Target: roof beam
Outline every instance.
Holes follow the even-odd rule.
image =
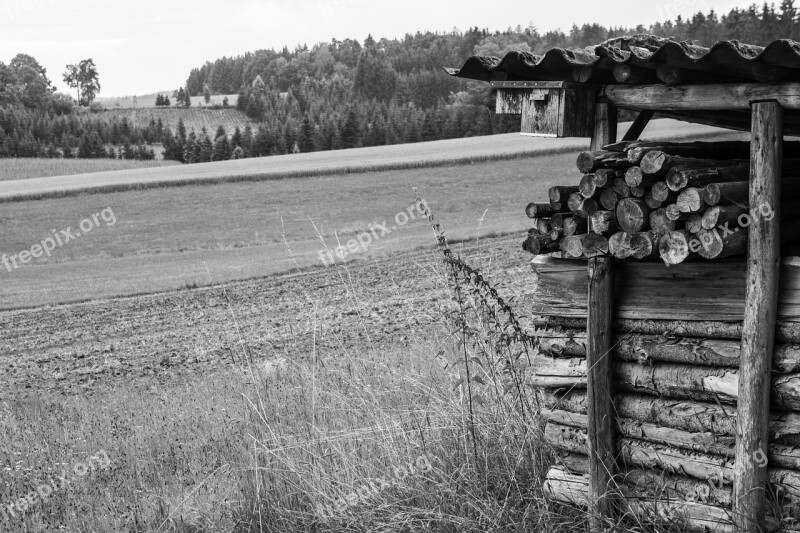
[[[643,110],[668,111],[693,111],[750,110],[751,103],[755,101],[774,100],[786,109],[800,109],[800,83],[767,84],[763,83],[725,83],[702,85],[677,85],[673,86],[661,85],[604,85],[600,94],[619,107]]]

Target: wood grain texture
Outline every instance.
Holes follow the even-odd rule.
[[[590,496],[596,507],[597,515],[593,515],[591,519],[592,529],[598,531],[602,529],[603,517],[611,517],[618,502],[614,477],[617,471],[613,422],[613,391],[611,346],[612,334],[612,322],[614,307],[614,295],[615,263],[613,258],[603,257],[596,257],[589,260],[588,269],[588,291],[587,348],[588,382],[587,389],[588,405],[590,481]]]
[[[752,459],[759,451],[763,454],[768,445],[768,425],[771,385],[771,357],[773,352],[777,316],[780,270],[780,191],[783,151],[783,110],[777,101],[754,103],[752,107],[752,121],[750,175],[750,206],[770,205],[777,215],[771,220],[756,216],[748,229],[748,253],[745,302],[740,370],[734,496],[734,513],[737,526],[743,531],[753,532],[760,531],[765,518],[767,469]]]
[[[800,109],[800,84],[795,83],[775,84],[747,83],[718,84],[674,86],[658,85],[638,85],[634,87],[622,85],[605,85],[601,94],[618,107],[659,111],[711,111],[732,110],[749,111],[751,102],[766,100],[774,100],[785,109]]]
[[[616,268],[615,299],[615,319],[641,320],[642,328],[647,321],[683,321],[683,328],[691,327],[691,320],[701,325],[711,322],[743,322],[745,306],[746,266],[745,261],[734,259],[725,261],[703,262],[689,262],[669,267],[653,262],[620,262]],[[536,257],[530,262],[536,282],[534,291],[525,295],[526,310],[536,315],[586,319],[587,313],[586,262],[547,257]],[[797,334],[789,331],[798,329],[790,323],[800,323],[800,258],[788,258],[783,261],[779,298],[778,316],[789,340],[797,339]],[[654,323],[657,333],[662,326]]]
[[[591,141],[590,150],[599,150],[604,146],[616,142],[617,134],[617,110],[615,105],[606,102],[594,103],[594,126]]]

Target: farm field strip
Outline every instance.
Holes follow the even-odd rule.
[[[516,134],[490,136],[334,151],[297,154],[178,166],[158,170],[150,169],[105,172],[83,175],[0,182],[0,201],[22,200],[64,196],[87,192],[95,193],[157,187],[241,181],[254,181],[367,172],[396,169],[425,168],[576,151],[586,148],[588,141],[584,139],[534,139]],[[668,120],[660,120],[650,126],[647,133],[653,137],[665,138],[691,135],[695,137],[715,135],[724,130],[703,126],[685,125]]]
[[[87,174],[97,172],[125,170],[147,168],[159,168],[178,165],[178,162],[161,160],[147,161],[107,159],[53,159],[31,158],[0,158],[0,181],[81,174]]]

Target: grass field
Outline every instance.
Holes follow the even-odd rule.
[[[419,169],[558,153],[574,153],[586,149],[589,140],[577,138],[557,139],[524,137],[517,134],[499,135],[355,149],[297,154],[178,166],[167,169],[150,169],[97,173],[91,175],[0,183],[0,201],[64,196],[84,192],[105,192],[168,186],[241,181],[255,181],[404,169]],[[691,135],[697,138],[721,135],[719,129],[658,119],[649,127],[646,133],[663,139]]]
[[[83,174],[98,172],[126,170],[148,168],[160,168],[179,164],[178,162],[160,160],[148,161],[102,159],[46,159],[24,158],[16,159],[0,158],[0,181]]]
[[[153,120],[157,121],[161,118],[163,125],[175,131],[177,127],[179,120],[183,120],[188,133],[194,130],[198,134],[204,126],[211,136],[221,124],[231,134],[237,126],[242,130],[248,125],[256,131],[259,125],[252,121],[242,112],[233,107],[228,109],[217,109],[194,107],[188,109],[171,107],[165,108],[153,108],[119,109],[110,109],[100,112],[94,116],[105,117],[109,119],[126,117],[130,123],[138,127],[146,127]]]

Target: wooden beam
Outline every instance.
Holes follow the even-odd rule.
[[[616,142],[617,134],[617,110],[615,105],[605,102],[600,102],[595,105],[594,132],[591,141],[590,151],[600,151],[603,146]]]
[[[620,107],[661,111],[676,111],[749,110],[752,102],[767,100],[773,100],[786,109],[800,109],[800,83],[727,83],[723,84],[693,85],[639,85],[635,86],[623,85],[605,85],[600,93],[610,102]]]
[[[752,107],[751,159],[750,164],[750,206],[767,206],[774,215],[769,221],[765,216],[754,215],[748,230],[749,235],[746,292],[738,393],[736,455],[734,485],[734,518],[740,531],[759,532],[765,519],[767,468],[754,458],[767,452],[768,444],[772,355],[776,329],[780,266],[780,192],[783,150],[783,109],[778,101],[755,102]]]
[[[604,518],[613,518],[616,506],[615,497],[616,488],[615,477],[617,470],[615,455],[612,367],[611,348],[614,299],[614,259],[609,257],[596,257],[589,260],[588,275],[589,280],[588,293],[587,350],[588,384],[587,388],[588,406],[590,479],[589,493],[595,505],[590,521],[592,531],[603,531]]]
[[[655,112],[651,110],[644,110],[639,112],[637,116],[623,137],[622,141],[630,141],[638,139],[655,114]]]

